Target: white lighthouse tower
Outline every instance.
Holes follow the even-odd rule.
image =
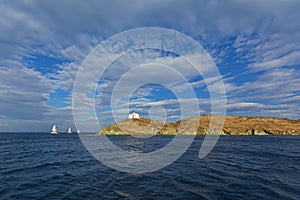
[[[129,114],[128,119],[139,119],[140,117],[138,113],[134,111],[133,111]]]

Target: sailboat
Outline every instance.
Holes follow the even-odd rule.
[[[77,134],[81,133],[80,132],[80,129],[77,129]]]
[[[72,132],[71,128],[68,128],[67,133],[69,134],[73,133]]]
[[[57,129],[57,127],[55,123],[52,127],[50,134],[58,134]]]

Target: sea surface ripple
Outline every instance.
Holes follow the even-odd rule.
[[[288,137],[274,136],[243,137],[235,136],[221,137],[217,144],[211,153],[203,159],[197,158],[203,137],[197,137],[186,153],[175,162],[159,171],[142,174],[130,174],[117,171],[106,166],[98,161],[86,150],[77,134],[65,134],[53,135],[42,133],[0,133],[0,156],[1,160],[0,171],[0,199],[143,199],[296,199],[300,199],[300,136]],[[127,150],[148,152],[161,147],[171,141],[172,137],[159,136],[146,139],[123,136],[118,137],[114,136],[109,139],[119,146]]]

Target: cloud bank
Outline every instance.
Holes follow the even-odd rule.
[[[134,28],[154,26],[173,29],[188,35],[199,42],[213,58],[223,76],[228,98],[228,115],[257,115],[262,116],[285,117],[296,119],[300,118],[299,102],[300,96],[299,66],[300,46],[300,1],[294,1],[208,1],[99,1],[53,1],[1,1],[0,6],[0,102],[0,131],[21,131],[25,128],[29,131],[48,131],[52,123],[56,122],[63,128],[74,126],[71,111],[71,94],[76,73],[84,59],[95,46],[112,35]],[[169,118],[175,120],[178,115],[178,108],[171,103],[174,99],[153,98],[160,93],[145,87],[133,102],[137,105],[148,104],[160,104],[174,113]],[[205,105],[200,107],[204,114],[209,111],[207,88],[202,79],[189,80],[198,96],[198,101]],[[105,96],[109,97],[110,86],[111,82],[107,81],[99,85],[102,90],[102,102],[97,102],[103,107],[106,103]],[[178,63],[175,58],[165,62],[174,64]],[[116,108],[116,112],[125,111],[123,106]],[[177,83],[178,87],[185,88],[185,84]],[[215,83],[212,76],[211,85]],[[113,122],[106,118],[108,124]],[[192,100],[187,97],[186,101]],[[99,113],[106,111],[102,109]]]

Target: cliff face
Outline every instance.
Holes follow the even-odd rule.
[[[211,125],[211,130],[208,134],[208,128],[212,118],[211,116],[200,116],[182,120],[174,123],[164,123],[160,121],[141,118],[139,119],[127,119],[111,126],[102,129],[97,135],[167,135],[174,135],[178,134],[183,135],[197,135],[218,134],[217,130],[218,124],[222,125],[218,118],[220,119],[223,117],[214,117],[215,121]],[[292,120],[276,118],[248,117],[227,116],[226,115],[223,128],[220,134],[223,135],[300,135],[300,120]]]

